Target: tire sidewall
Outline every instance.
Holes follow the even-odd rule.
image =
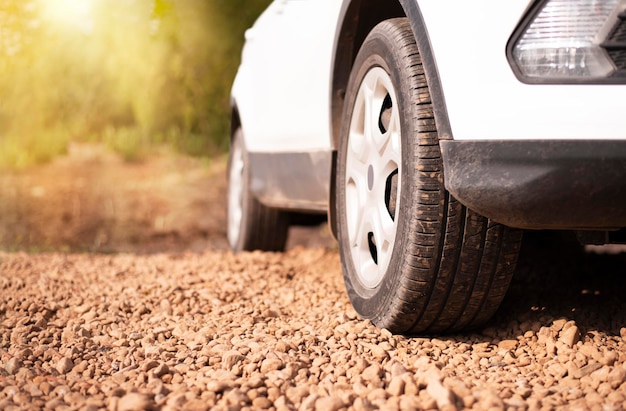
[[[356,311],[363,317],[375,321],[385,315],[399,285],[407,244],[411,204],[415,183],[413,173],[409,172],[414,168],[413,158],[416,142],[407,136],[415,135],[411,120],[410,102],[406,101],[406,93],[401,92],[411,86],[408,81],[398,68],[401,63],[400,49],[385,32],[374,30],[366,40],[357,56],[348,86],[344,108],[338,155],[337,193],[338,237],[345,282],[350,299]],[[390,76],[395,92],[400,117],[401,149],[402,162],[401,167],[400,204],[397,215],[397,230],[391,259],[387,271],[379,285],[373,288],[365,287],[360,280],[352,261],[346,221],[345,177],[346,173],[346,158],[349,132],[356,99],[361,83],[369,71],[376,67],[380,67]]]

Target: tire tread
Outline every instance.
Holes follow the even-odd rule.
[[[400,245],[402,257],[398,265],[390,268],[398,284],[389,284],[390,291],[371,302],[355,293],[350,274],[345,276],[351,299],[359,298],[359,304],[376,304],[380,309],[368,317],[376,324],[394,332],[413,335],[452,332],[481,326],[494,314],[505,294],[512,277],[521,241],[521,231],[502,226],[468,209],[445,190],[439,138],[432,100],[425,72],[410,24],[406,18],[395,18],[380,23],[370,34],[372,41],[383,40],[393,50],[399,51],[397,66],[404,77],[402,84],[408,107],[402,107],[410,138],[403,138],[403,145],[408,144],[411,157],[407,163],[415,165],[408,194],[403,200],[408,203],[410,212],[403,230],[404,239]],[[344,274],[350,269],[344,264]],[[367,40],[361,51],[367,46]]]

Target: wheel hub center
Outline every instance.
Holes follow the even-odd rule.
[[[373,165],[369,165],[368,170],[367,176],[368,188],[371,191],[373,189],[374,185],[374,169]]]

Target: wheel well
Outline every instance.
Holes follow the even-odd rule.
[[[230,135],[229,137],[231,141],[237,129],[241,128],[241,122],[239,112],[236,104],[232,103],[234,104],[231,104],[231,116],[230,131]]]
[[[378,23],[391,18],[406,16],[401,4],[395,0],[382,2],[378,0],[352,0],[346,11],[337,40],[337,46],[335,52],[335,61],[333,71],[331,116],[332,120],[332,126],[333,142],[336,148],[340,130],[343,107],[345,96],[345,92],[353,63],[362,44],[369,33]]]
[[[352,0],[345,13],[337,41],[333,71],[331,107],[331,129],[334,148],[338,146],[342,115],[346,89],[353,63],[360,48],[370,31],[379,23],[387,19],[406,16],[403,8],[398,0],[388,0],[384,2],[377,0]],[[329,225],[333,234],[337,238],[335,207],[335,194],[334,190],[335,182],[335,166],[336,156],[333,156],[332,172],[330,185],[331,189],[329,204]]]

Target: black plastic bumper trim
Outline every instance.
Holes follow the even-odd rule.
[[[532,229],[577,229],[608,230],[626,227],[626,141],[604,140],[533,140],[527,141],[481,140],[477,141],[441,141],[446,188],[462,203],[471,209],[498,222],[512,227]]]

